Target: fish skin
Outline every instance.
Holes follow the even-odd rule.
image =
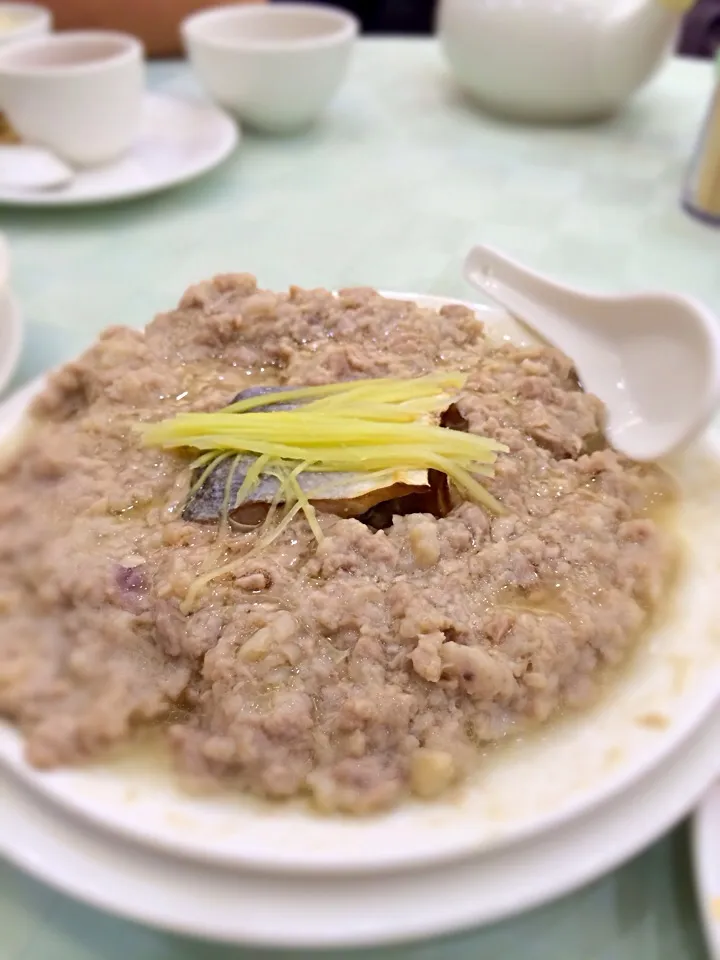
[[[225,459],[210,473],[202,485],[186,502],[183,512],[183,519],[192,522],[217,522],[222,516],[229,473],[234,470],[230,488],[228,502],[233,505],[249,469],[257,457],[249,455]],[[336,472],[308,472],[298,474],[297,480],[301,489],[311,500],[317,493],[319,500],[340,502],[357,499],[372,491],[383,488],[360,473]],[[248,493],[243,503],[248,504],[260,503],[269,504],[273,502],[280,486],[280,481],[273,476],[262,475],[253,490]],[[273,386],[254,386],[236,395],[230,404],[259,396],[277,394],[298,389],[298,385],[281,387]],[[296,409],[308,401],[297,400],[284,403],[274,402],[254,408],[253,412],[287,411]],[[423,471],[407,471],[407,484],[422,490],[427,484],[427,474]],[[193,472],[191,486],[195,484],[206,468],[202,467]],[[398,480],[388,478],[387,490],[397,486]]]
[[[230,405],[249,399],[265,395],[278,394],[299,389],[299,386],[286,386],[282,387],[276,386],[255,386],[239,393],[230,401]],[[266,405],[255,407],[252,412],[289,411],[293,410],[307,402],[306,400],[297,400],[284,403],[278,401],[274,401]]]

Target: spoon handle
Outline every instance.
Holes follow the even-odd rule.
[[[464,274],[468,282],[486,294],[490,299],[510,312],[550,343],[572,357],[582,356],[595,338],[585,330],[572,318],[578,314],[578,299],[583,296],[561,288],[512,261],[489,247],[478,245],[471,250],[465,261]]]

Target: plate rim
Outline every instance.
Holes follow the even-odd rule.
[[[173,841],[164,835],[147,833],[124,821],[106,819],[90,807],[73,801],[44,781],[42,773],[34,770],[21,761],[15,762],[0,749],[0,766],[11,770],[33,789],[63,809],[113,835],[130,841],[142,849],[158,851],[184,861],[221,866],[226,869],[253,869],[278,874],[311,876],[322,875],[344,876],[353,874],[358,876],[403,871],[456,862],[516,847],[591,814],[629,790],[677,753],[716,709],[720,699],[720,671],[711,695],[706,693],[701,710],[672,725],[672,736],[666,738],[664,747],[654,747],[642,760],[604,779],[602,789],[590,790],[589,797],[582,793],[567,804],[493,838],[477,841],[465,846],[446,843],[440,850],[422,851],[412,856],[392,857],[389,850],[380,862],[354,861],[349,864],[319,859],[312,861],[300,858],[270,861],[255,854],[221,853],[204,849],[196,843],[182,839]],[[447,304],[461,304],[483,315],[505,316],[506,312],[489,306],[451,297],[380,290],[382,296],[415,302],[435,309]],[[0,419],[11,406],[20,415],[36,391],[43,387],[47,374],[37,378],[0,404]]]
[[[143,105],[162,103],[180,103],[186,108],[213,114],[218,125],[217,142],[213,151],[200,162],[184,167],[181,172],[150,183],[121,188],[92,196],[75,196],[64,191],[32,192],[20,193],[0,186],[0,207],[31,208],[67,208],[114,204],[141,198],[183,185],[201,177],[219,166],[235,152],[242,140],[242,134],[238,123],[225,111],[211,101],[187,96],[181,96],[161,90],[145,90]]]
[[[0,791],[0,806],[14,805],[20,823],[38,808],[47,821],[45,840],[62,845],[71,856],[44,856],[41,846],[24,844],[16,829],[0,833],[0,853],[18,868],[51,887],[104,912],[170,932],[244,946],[283,949],[370,948],[410,942],[483,927],[539,907],[598,879],[646,848],[682,820],[718,774],[717,740],[720,735],[720,712],[715,712],[696,733],[684,754],[639,781],[627,794],[547,837],[535,838],[522,851],[504,850],[457,865],[447,864],[415,873],[364,878],[353,877],[287,878],[240,873],[190,861],[175,869],[172,859],[157,851],[138,850],[115,837],[105,840],[102,832],[52,810],[52,805],[25,784],[9,783],[9,790]],[[244,895],[252,900],[260,884],[269,887],[273,911],[281,909],[280,898],[297,908],[296,898],[306,895],[302,933],[284,924],[259,919],[259,911],[238,909]],[[118,902],[117,893],[124,876],[127,889],[136,886],[126,875],[128,856],[137,878],[148,865],[156,871],[152,889],[159,891],[169,881],[161,908],[159,898],[138,896]],[[233,888],[223,909],[223,926],[204,912],[199,896],[221,877],[220,888]],[[497,861],[508,857],[525,882],[533,869],[536,875],[531,888],[518,891],[512,880],[504,879],[507,890],[497,903],[499,889]],[[341,911],[358,902],[358,894],[347,896],[348,887],[366,881],[377,909],[364,911],[351,924]],[[402,884],[425,884],[425,902],[419,910],[416,891],[402,917],[386,907],[402,893]],[[71,863],[90,836],[89,877],[74,875]],[[183,904],[176,899],[182,873],[190,874]],[[317,883],[324,884],[325,898],[337,897],[328,911],[328,900],[317,895]],[[110,871],[111,879],[101,883],[97,867]],[[461,896],[453,897],[451,885],[459,883]],[[438,887],[450,895],[437,899]],[[108,856],[111,864],[103,864],[99,856]],[[449,905],[451,914],[438,912]]]
[[[690,831],[690,841],[693,881],[696,896],[696,900],[706,946],[711,960],[720,960],[720,916],[716,916],[712,908],[712,903],[720,898],[720,865],[713,868],[712,861],[718,859],[712,855],[720,849],[720,781],[714,781],[697,806],[692,817]]]

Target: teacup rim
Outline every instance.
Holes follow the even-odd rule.
[[[285,1],[266,4],[240,4],[212,7],[200,10],[185,18],[181,24],[181,32],[184,40],[226,50],[249,51],[281,51],[324,48],[346,42],[357,36],[360,30],[359,20],[349,11],[335,6],[315,3]],[[321,17],[330,22],[337,24],[337,29],[330,32],[299,38],[266,38],[209,36],[198,29],[205,25],[213,23],[226,23],[231,20],[261,18],[280,21],[290,14],[294,16],[308,14]]]
[[[107,67],[144,58],[144,47],[140,39],[131,34],[119,31],[101,30],[74,30],[57,32],[16,41],[0,48],[0,75],[16,77],[31,77],[54,78],[87,74],[105,70]],[[24,55],[48,48],[59,48],[80,41],[117,42],[117,50],[101,58],[74,63],[41,65],[23,62]]]
[[[22,12],[33,16],[33,19],[42,20],[50,19],[51,13],[49,8],[39,3],[31,2],[31,0],[0,0],[0,13],[7,12]],[[21,26],[27,25],[24,21]]]

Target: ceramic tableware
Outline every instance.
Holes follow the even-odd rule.
[[[149,195],[200,177],[224,162],[236,149],[240,140],[237,124],[222,111],[211,104],[186,100],[163,93],[146,93],[142,98],[143,115],[139,135],[126,153],[115,161],[102,166],[76,169],[73,178],[65,184],[42,189],[24,187],[18,183],[0,183],[0,204],[21,207],[71,207],[111,203]]]
[[[464,785],[460,794],[432,803],[409,802],[396,809],[368,818],[321,817],[300,804],[267,804],[235,794],[194,795],[180,789],[160,751],[148,761],[131,754],[81,768],[38,771],[23,761],[21,736],[11,726],[0,724],[0,766],[6,765],[56,807],[133,844],[196,862],[266,873],[373,877],[393,871],[420,871],[437,864],[523,845],[590,815],[656,769],[673,762],[717,706],[720,690],[720,649],[716,624],[720,619],[717,572],[720,561],[720,462],[717,438],[713,435],[668,463],[680,491],[676,529],[686,561],[679,576],[671,615],[659,622],[613,682],[611,694],[566,722],[553,722],[537,737],[519,738],[484,756],[479,773]],[[533,348],[533,335],[503,313],[486,308],[475,308],[491,339]],[[32,388],[0,411],[0,435],[11,436],[33,392]],[[449,302],[440,298],[387,293],[397,299],[410,299],[436,311]],[[684,795],[684,803],[692,803],[698,794]],[[708,772],[708,784],[718,766]]]
[[[142,116],[144,77],[143,48],[138,40],[129,35],[104,31],[80,31],[55,34],[18,42],[0,48],[0,107],[24,143],[51,149],[63,160],[77,166],[93,166],[113,161],[127,151],[139,133]]]
[[[15,372],[21,353],[23,338],[23,319],[16,299],[10,289],[10,260],[8,246],[4,236],[0,233],[0,392],[4,390]]]
[[[306,127],[317,119],[333,97],[345,76],[352,47],[358,32],[357,20],[344,10],[307,3],[275,3],[221,7],[202,11],[186,19],[182,26],[182,35],[193,68],[202,85],[217,102],[251,125],[267,132],[286,133]]]
[[[52,14],[47,8],[31,3],[0,3],[0,46],[19,41],[29,39],[49,33],[52,28]]]
[[[466,259],[465,274],[469,282],[572,358],[584,388],[599,397],[607,408],[607,434],[615,447],[635,460],[655,460],[691,443],[705,427],[720,405],[720,320],[699,302],[673,294],[650,292],[622,296],[600,296],[574,290],[532,271],[486,246],[475,246]]]
[[[493,112],[522,119],[560,121],[590,119],[604,116],[616,110],[655,73],[670,54],[683,11],[691,6],[692,0],[515,0],[506,3],[495,0],[440,0],[437,26],[442,50],[459,85],[479,103]]]

